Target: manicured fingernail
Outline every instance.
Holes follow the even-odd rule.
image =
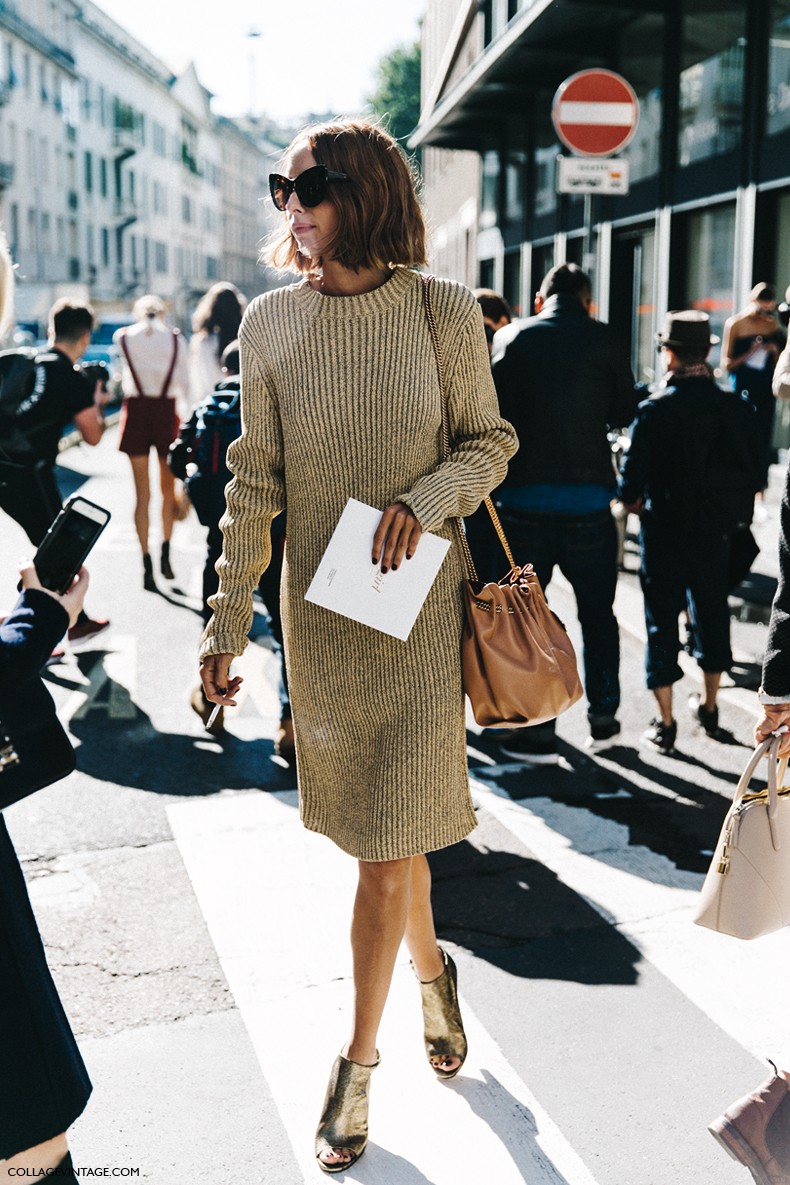
[[[393,571],[398,569],[398,564],[393,564],[392,567]]]

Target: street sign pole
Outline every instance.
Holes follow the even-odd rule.
[[[575,157],[558,157],[557,193],[584,193],[583,269],[588,272],[594,271],[596,259],[594,238],[595,214],[594,194],[599,193],[628,193],[628,161],[612,158],[629,143],[638,128],[639,102],[634,90],[624,78],[610,70],[588,69],[571,76],[560,85],[554,97],[551,115],[558,137]]]

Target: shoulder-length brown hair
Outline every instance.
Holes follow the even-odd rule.
[[[364,120],[341,119],[309,126],[296,137],[283,156],[286,161],[297,148],[307,147],[320,165],[347,174],[349,181],[329,185],[327,200],[333,204],[338,214],[337,229],[325,248],[325,256],[353,271],[392,265],[416,266],[426,263],[425,224],[417,197],[415,178],[406,157],[395,140],[378,125]],[[261,259],[277,268],[310,275],[321,271],[321,260],[302,254],[284,219],[284,225],[271,236],[264,247]]]

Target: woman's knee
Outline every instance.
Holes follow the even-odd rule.
[[[396,897],[403,893],[410,891],[412,871],[412,858],[389,861],[359,861],[359,881],[361,889],[381,896]]]

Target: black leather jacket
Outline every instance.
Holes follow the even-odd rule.
[[[492,369],[502,415],[515,426],[521,447],[511,462],[504,487],[521,487],[534,484],[614,484],[610,447],[606,436],[608,428],[625,426],[632,420],[639,398],[625,349],[617,344],[608,326],[591,318],[577,296],[558,295],[548,298],[540,314],[506,327],[496,335],[492,357]]]

